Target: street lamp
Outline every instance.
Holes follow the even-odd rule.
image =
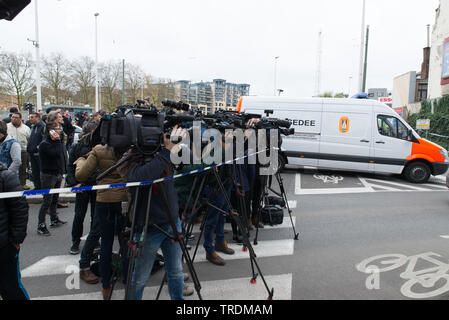
[[[281,57],[277,56],[275,58],[274,75],[274,94],[276,97],[277,85],[277,60]]]
[[[37,109],[38,111],[42,110],[41,86],[40,60],[40,54],[39,33],[38,12],[38,0],[35,0],[35,27],[36,39],[34,40],[27,39],[32,42],[36,49],[36,58],[35,65],[36,81]]]
[[[363,0],[362,17],[361,38],[360,51],[360,55],[359,76],[359,92],[362,92],[363,88],[364,67],[364,47],[365,41],[364,43],[365,37],[365,20],[366,4],[366,0]]]
[[[97,19],[99,15],[99,13],[96,13],[94,14],[95,18],[95,60],[96,78],[95,82],[96,86],[96,112],[100,111],[99,110],[99,79],[98,60],[98,36]]]

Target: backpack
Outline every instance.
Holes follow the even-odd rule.
[[[4,164],[6,168],[9,168],[13,161],[12,160],[10,153],[12,146],[13,143],[18,142],[14,139],[10,139],[12,140],[9,140],[0,145],[0,162]]]

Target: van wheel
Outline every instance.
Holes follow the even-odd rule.
[[[406,179],[413,183],[424,183],[428,181],[430,177],[431,173],[431,171],[429,167],[426,163],[422,162],[413,162],[407,166],[404,172],[404,175]]]

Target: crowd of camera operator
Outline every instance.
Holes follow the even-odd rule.
[[[183,253],[175,235],[179,233],[191,240],[194,236],[186,233],[186,212],[193,212],[192,204],[187,197],[197,176],[191,175],[142,188],[138,191],[125,188],[77,192],[72,226],[70,254],[79,255],[80,278],[87,283],[96,285],[101,279],[103,299],[110,299],[116,274],[113,259],[113,247],[115,235],[119,238],[121,266],[120,277],[132,294],[130,299],[142,299],[145,285],[158,261],[163,260],[171,299],[180,300],[193,293],[193,289],[183,283],[189,276],[183,272]],[[26,121],[18,110],[11,110],[11,116],[0,123],[0,161],[11,171],[17,174],[24,189],[29,189],[25,183],[28,176],[36,189],[49,189],[60,188],[64,180],[67,187],[115,184],[130,182],[149,181],[205,167],[204,163],[193,165],[175,166],[171,161],[171,153],[179,151],[169,136],[186,136],[186,130],[175,125],[170,134],[163,134],[156,152],[149,158],[142,157],[128,161],[123,160],[131,159],[129,145],[118,146],[101,143],[98,137],[103,120],[110,119],[111,115],[103,112],[89,116],[85,114],[72,115],[61,110],[52,111],[47,114],[32,112]],[[201,195],[210,204],[201,206],[193,217],[189,215],[194,224],[202,223],[204,239],[203,243],[207,261],[218,266],[226,266],[225,256],[236,254],[229,246],[226,239],[240,244],[253,228],[264,228],[259,214],[263,186],[258,178],[260,168],[246,159],[237,172],[226,165],[221,172],[222,186],[208,178]],[[58,218],[57,208],[64,207],[59,201],[59,194],[44,194],[39,213],[37,233],[42,236],[52,236],[46,224],[46,215],[50,216],[50,228],[60,227],[68,223]],[[132,261],[135,269],[128,268],[130,263],[128,247],[132,240],[123,231],[130,227],[132,222],[136,224],[135,238],[139,238],[145,230],[145,245],[142,249],[144,258]],[[82,249],[80,247],[84,221],[89,207],[91,221],[89,233]],[[243,228],[230,218],[230,209],[227,198],[245,221]],[[77,143],[73,145],[74,123],[83,129],[83,133]],[[118,164],[123,164],[99,180],[98,176]],[[99,247],[98,271],[93,269]],[[232,230],[225,230],[225,222],[230,222]],[[223,150],[229,147],[223,139]],[[162,250],[163,258],[158,254]],[[181,117],[179,121],[187,121]]]

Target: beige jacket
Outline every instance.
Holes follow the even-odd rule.
[[[78,159],[73,163],[76,165],[75,178],[80,182],[84,182],[98,170],[99,175],[117,163],[121,159],[116,159],[114,153],[113,148],[101,145],[98,145],[93,148],[87,159],[83,158]],[[115,189],[97,190],[97,197],[96,201],[106,203],[110,203],[128,201],[128,197],[127,188],[113,188]],[[102,185],[126,183],[116,170],[109,175],[103,178],[98,184]]]
[[[27,149],[27,145],[30,138],[31,133],[31,129],[26,125],[22,123],[20,127],[16,127],[11,123],[7,123],[7,128],[8,134],[12,136],[17,142],[19,142],[22,151],[26,151]]]

